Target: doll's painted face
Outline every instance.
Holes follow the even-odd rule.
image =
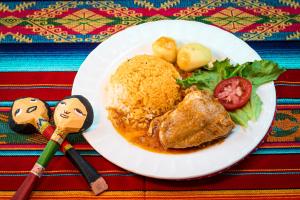
[[[48,111],[48,110],[45,105],[41,100],[35,98],[27,97],[28,98],[24,98],[16,100],[13,105],[12,110],[12,119],[18,124],[31,124],[35,126],[37,122],[38,118],[42,118],[48,121],[49,120]]]
[[[54,118],[55,124],[59,129],[69,133],[76,132],[80,131],[87,117],[87,110],[85,106],[79,99],[75,98],[68,98],[70,99],[65,99],[60,102],[59,103],[56,107],[54,113]]]

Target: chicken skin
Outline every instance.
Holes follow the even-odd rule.
[[[188,93],[185,97],[182,102],[180,102],[175,110],[168,112],[161,116],[156,118],[150,123],[149,134],[158,134],[160,142],[165,149],[172,148],[184,148],[193,147],[225,137],[229,134],[234,127],[234,123],[225,109],[215,98],[206,91],[195,90]]]

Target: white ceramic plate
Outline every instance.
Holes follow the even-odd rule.
[[[107,112],[105,108],[105,93],[104,89],[107,84],[111,74],[113,73],[121,62],[138,54],[151,53],[151,46],[152,42],[161,36],[169,36],[173,38],[180,44],[190,42],[198,42],[203,44],[211,49],[215,57],[220,58],[229,57],[234,63],[243,63],[247,61],[259,60],[260,56],[244,42],[233,35],[216,27],[197,22],[178,20],[163,20],[134,26],[115,34],[101,44],[94,50],[89,55],[82,64],[76,76],[73,87],[72,94],[81,94],[88,98],[92,104],[95,114],[95,119],[92,127],[83,135],[96,151],[108,160],[117,165],[125,169],[141,175],[157,178],[168,179],[186,179],[207,176],[221,171],[238,162],[255,149],[255,148],[265,136],[272,121],[275,109],[276,94],[273,82],[261,86],[257,91],[263,102],[263,110],[257,122],[250,122],[248,129],[237,126],[226,140],[220,144],[209,147],[192,153],[184,154],[163,154],[150,152],[133,145],[126,141],[113,127],[111,123],[107,118]]]

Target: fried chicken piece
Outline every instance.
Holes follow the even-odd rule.
[[[159,134],[159,138],[160,142],[164,148],[184,148],[193,147],[225,137],[229,134],[234,127],[234,123],[225,109],[215,98],[206,91],[191,90],[172,112],[170,111],[161,116],[156,118],[150,123],[149,134]]]

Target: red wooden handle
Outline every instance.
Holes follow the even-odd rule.
[[[21,186],[18,189],[12,198],[12,200],[25,200],[29,199],[31,192],[34,188],[36,184],[39,179],[39,177],[31,173],[29,173],[29,174],[23,182]]]

